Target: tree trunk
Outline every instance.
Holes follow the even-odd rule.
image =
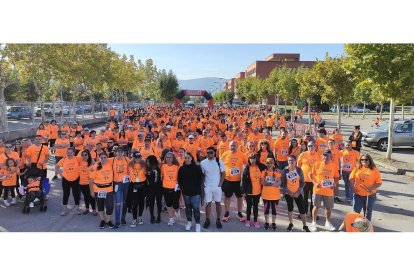
[[[6,131],[8,130],[8,126],[7,111],[7,107],[4,94],[5,87],[1,85],[0,90],[0,129]]]
[[[402,120],[405,120],[405,114],[404,107],[404,103],[402,106]]]
[[[294,107],[296,99],[292,102],[291,117],[291,123],[293,123],[294,109]]]
[[[72,97],[72,101],[73,117],[73,121],[76,121],[76,104],[75,97],[75,93],[74,91]]]
[[[365,119],[365,111],[366,103],[364,100],[363,105],[363,114],[362,118]]]
[[[312,120],[311,115],[311,99],[309,99],[308,102],[308,114],[309,122],[309,126],[311,126],[311,118]]]
[[[43,107],[43,100],[41,97],[40,102],[41,117],[42,122],[45,121],[45,115]]]
[[[392,151],[393,139],[394,129],[393,131],[394,125],[394,100],[392,97],[390,100],[390,117],[388,131],[388,146],[387,150],[386,157],[388,160],[391,160]]]
[[[382,121],[383,117],[383,103],[381,103],[380,108],[380,118]]]
[[[350,112],[350,105],[349,104],[347,105],[348,109],[348,117],[351,117]]]
[[[96,118],[95,113],[95,106],[93,94],[91,92],[90,99],[92,109],[93,119],[94,119]]]
[[[338,99],[337,101],[337,108],[338,106],[337,111],[338,115],[337,120],[337,127],[340,128],[341,128],[341,116],[340,103]]]

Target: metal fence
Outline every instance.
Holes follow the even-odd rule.
[[[7,126],[0,130],[0,132],[22,129],[29,127],[36,126],[41,122],[46,121],[56,120],[59,125],[66,121],[80,121],[88,119],[92,119],[106,117],[108,116],[108,111],[112,106],[116,109],[118,114],[122,114],[123,110],[127,108],[135,108],[141,105],[133,102],[118,103],[116,102],[95,103],[87,102],[58,102],[44,102],[43,105],[38,102],[6,102],[7,116]]]

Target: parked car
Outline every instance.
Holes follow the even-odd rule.
[[[362,106],[353,106],[351,109],[352,112],[357,113],[363,113],[364,111],[364,107]],[[370,109],[366,108],[365,109],[365,113],[370,113],[371,111]]]
[[[92,111],[92,106],[90,105],[83,105],[83,110],[84,108],[85,113],[91,113]]]
[[[32,107],[26,106],[12,106],[8,109],[7,114],[7,118],[10,119],[15,119],[20,120],[23,118],[27,118],[32,119],[32,115],[33,115],[31,108]]]
[[[404,146],[414,146],[414,120],[395,120],[394,123],[393,147]],[[386,151],[388,146],[388,124],[382,124],[377,128],[373,129],[366,132],[362,132],[363,136],[362,143],[367,146],[372,146],[376,147],[381,151]]]
[[[390,112],[390,105],[388,104],[384,104],[386,105],[383,105],[382,111],[385,112]],[[380,113],[381,109],[381,107],[378,103],[375,108],[376,112],[379,113]],[[394,106],[394,111],[395,113],[396,109]]]
[[[43,110],[45,115],[48,116],[53,116],[53,109],[55,113],[55,115],[61,115],[63,105],[60,103],[56,103],[56,101],[53,107],[53,103],[43,103]],[[36,117],[40,117],[41,115],[41,110],[40,106],[36,106],[35,109]]]
[[[348,106],[341,106],[340,109],[341,112],[348,112]],[[337,107],[336,105],[332,107],[331,107],[330,111],[333,112],[337,112]],[[351,110],[352,112],[352,109]]]

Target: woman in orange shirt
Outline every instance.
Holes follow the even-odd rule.
[[[168,152],[165,156],[164,163],[161,168],[161,177],[164,193],[164,197],[166,204],[169,217],[168,225],[173,226],[175,222],[174,215],[174,210],[177,217],[179,210],[179,205],[180,193],[178,183],[178,176],[179,164],[172,152]]]
[[[281,181],[281,172],[277,169],[275,160],[272,158],[268,158],[266,161],[266,168],[262,172],[261,176],[262,190],[262,197],[264,204],[265,227],[264,225],[265,230],[269,229],[269,218],[270,208],[272,211],[272,230],[275,231],[276,229],[276,217],[277,213],[276,212],[277,206],[281,197],[280,189]]]
[[[262,139],[259,143],[259,149],[256,154],[259,159],[258,161],[262,164],[265,165],[268,158],[272,158],[275,159],[274,156],[274,155],[270,148],[270,143],[266,140]]]
[[[90,193],[89,184],[90,179],[91,169],[94,163],[94,161],[91,156],[91,153],[87,150],[83,150],[81,153],[80,159],[78,156],[78,160],[80,164],[80,172],[79,185],[80,191],[82,194],[84,198],[85,206],[83,213],[85,215],[89,213],[89,206],[93,207],[92,208],[92,212],[94,216],[97,216],[96,205],[95,198],[91,197]]]
[[[367,219],[371,221],[372,213],[376,199],[377,190],[382,184],[382,179],[381,174],[375,164],[371,156],[367,154],[363,154],[360,158],[356,169],[353,170],[349,178],[351,186],[351,189],[354,194],[353,199],[353,209],[355,213],[360,213],[363,209]]]
[[[128,142],[128,138],[127,138],[124,130],[120,130],[119,134],[117,138],[117,142],[119,145],[120,146],[124,148],[125,152],[128,152],[128,147],[127,149]]]
[[[260,228],[260,225],[258,221],[258,206],[260,199],[262,189],[261,176],[262,171],[267,167],[259,162],[259,158],[256,153],[249,156],[248,162],[242,173],[241,188],[242,186],[242,194],[244,194],[247,205],[246,212],[246,216],[247,218],[245,224],[246,227],[250,227],[251,224],[250,219],[252,206],[253,208],[254,224],[255,228]]]
[[[145,208],[145,200],[147,193],[146,164],[142,157],[141,152],[135,152],[131,161],[128,168],[131,181],[128,192],[128,205],[131,206],[132,204],[132,210],[133,220],[130,226],[136,228],[137,224],[142,225],[143,221],[142,215]]]
[[[42,144],[46,146],[48,142],[49,135],[49,131],[45,129],[45,127],[43,123],[40,123],[38,127],[38,129],[36,133],[36,135],[40,135],[42,138]]]
[[[108,156],[105,152],[101,152],[99,157],[100,161],[95,164],[91,170],[89,186],[90,188],[91,197],[95,198],[97,203],[98,213],[101,221],[98,228],[102,229],[106,226],[111,229],[115,227],[111,221],[112,212],[113,214],[114,204],[113,181],[114,171],[110,162],[108,162]]]
[[[300,153],[302,153],[302,149],[301,146],[298,145],[297,139],[294,138],[290,140],[288,151],[288,155],[294,155],[296,159],[299,157]]]
[[[72,148],[67,148],[67,156],[59,161],[55,166],[55,170],[62,178],[63,201],[63,205],[62,209],[61,216],[67,215],[67,206],[70,194],[70,190],[72,190],[72,194],[75,202],[75,206],[78,215],[83,214],[79,207],[80,197],[79,179],[80,175],[80,168],[78,159],[74,156],[75,150]]]
[[[303,188],[305,185],[304,177],[302,169],[296,166],[296,156],[292,155],[288,155],[288,166],[282,170],[282,182],[281,187],[283,188],[283,192],[288,208],[288,212],[289,224],[287,230],[289,232],[291,232],[294,226],[293,223],[293,200],[295,200],[297,207],[299,211],[303,226],[303,231],[310,232],[310,231],[306,224],[306,219],[304,203],[303,194]]]

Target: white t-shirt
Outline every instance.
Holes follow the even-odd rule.
[[[218,186],[220,182],[220,172],[225,172],[225,166],[223,162],[223,160],[219,159],[220,166],[220,170],[215,158],[212,160],[204,159],[200,164],[201,167],[205,175],[205,179],[204,183],[205,187],[218,187]]]

